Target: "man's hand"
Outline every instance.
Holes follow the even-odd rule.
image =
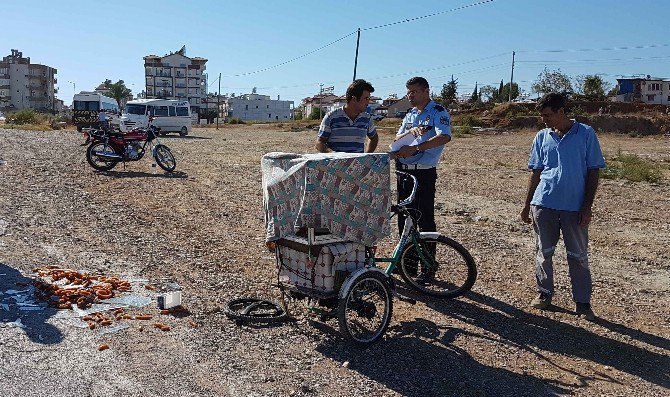
[[[586,227],[590,224],[592,217],[592,211],[590,207],[586,208],[582,208],[579,213],[579,225],[582,227]]]
[[[397,153],[397,157],[404,158],[410,157],[416,154],[417,153],[416,146],[408,146],[406,145],[401,148]]]
[[[412,128],[407,132],[411,133],[411,134],[416,137],[421,136],[428,132],[432,127],[433,126],[418,126]]]
[[[523,222],[529,224],[531,223],[530,212],[530,206],[526,205],[522,210],[520,214],[520,217]]]

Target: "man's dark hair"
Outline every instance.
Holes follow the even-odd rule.
[[[427,80],[425,78],[421,77],[412,77],[407,81],[406,86],[407,88],[411,85],[418,85],[423,88],[425,89],[429,89],[429,84]]]
[[[364,91],[367,91],[371,93],[375,91],[372,85],[366,81],[362,79],[357,79],[352,82],[347,89],[346,94],[346,98],[347,102],[354,97],[360,100],[361,96],[362,96]]]
[[[553,112],[557,112],[561,108],[563,108],[566,114],[568,111],[568,103],[567,99],[564,94],[556,93],[548,93],[543,96],[537,103],[535,107],[537,111],[541,111],[549,106]]]

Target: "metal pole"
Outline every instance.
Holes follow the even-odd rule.
[[[319,119],[321,119],[321,110],[323,91],[323,84],[320,84],[320,88],[319,101],[318,111]]]
[[[217,98],[217,124],[216,128],[218,131],[219,127],[220,107],[221,85],[221,72],[219,75],[218,87]]]
[[[354,67],[353,80],[356,80],[357,69],[357,65],[359,49],[360,37],[361,30],[362,29],[358,28],[357,33],[357,40],[355,56],[355,63]]]
[[[513,101],[512,100],[512,94],[513,76],[514,69],[515,55],[515,51],[513,51],[512,65],[511,72],[511,76],[509,92],[509,102]]]

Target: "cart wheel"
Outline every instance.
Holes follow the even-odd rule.
[[[286,311],[277,303],[266,300],[251,298],[240,298],[231,300],[227,303],[224,312],[226,316],[239,322],[260,323],[265,323],[265,324],[285,321],[287,317]]]
[[[338,320],[341,334],[349,341],[361,345],[368,344],[378,341],[384,334],[390,322],[392,311],[392,295],[389,285],[388,277],[381,271],[369,270],[354,275],[350,283],[345,282],[348,288],[340,298],[338,306]]]

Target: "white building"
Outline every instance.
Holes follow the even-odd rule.
[[[206,88],[207,84],[205,72],[207,59],[198,57],[190,58],[185,55],[185,46],[179,51],[162,56],[150,55],[144,57],[146,85],[146,98],[158,98],[182,100],[189,100],[192,114],[198,114],[203,99],[206,95]]]
[[[226,99],[226,105],[228,112],[228,117],[233,118],[237,118],[247,121],[284,121],[293,119],[293,110],[294,102],[283,100],[278,96],[276,100],[271,99],[270,96],[257,94],[255,88],[251,94],[245,94],[238,96],[232,95]]]
[[[9,110],[19,110],[29,108],[44,111],[57,112],[60,104],[55,97],[57,80],[55,76],[58,70],[48,66],[30,63],[30,57],[24,58],[21,51],[12,49],[10,55],[4,57],[0,63],[0,109]]]
[[[670,79],[654,77],[647,75],[646,78],[642,77],[629,77],[617,79],[618,85],[618,89],[616,99],[619,102],[640,102],[650,104],[657,104],[666,105],[670,104]]]

